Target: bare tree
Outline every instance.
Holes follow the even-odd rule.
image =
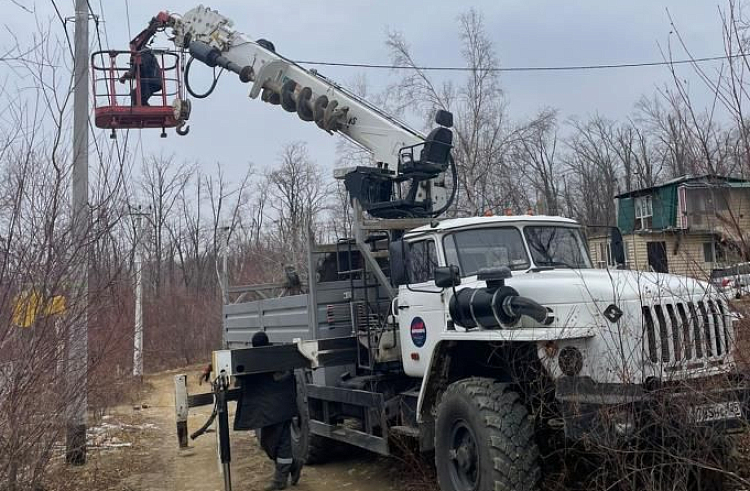
[[[599,225],[613,225],[617,222],[614,212],[613,200],[617,192],[619,169],[616,153],[612,145],[614,138],[613,123],[598,116],[586,122],[572,120],[570,124],[574,132],[567,142],[568,149],[567,166],[570,172],[570,182],[577,191],[576,201],[578,205],[576,216],[585,223]]]
[[[523,127],[517,140],[513,147],[513,159],[514,165],[518,166],[518,171],[531,186],[537,197],[535,200],[537,211],[552,215],[558,215],[560,211],[561,192],[560,187],[562,183],[559,179],[561,166],[557,158],[557,112],[549,108],[540,112],[527,126]]]
[[[70,199],[70,134],[67,122],[73,84],[70,70],[65,67],[67,49],[51,35],[50,26],[39,23],[39,34],[23,57],[15,57],[12,73],[0,91],[0,176],[0,309],[0,481],[6,489],[38,489],[49,467],[56,445],[64,431],[64,412],[83,381],[67,387],[62,378],[65,356],[63,343],[81,310],[78,306],[85,296],[89,321],[89,371],[106,378],[100,361],[116,362],[115,358],[105,356],[124,337],[122,330],[110,329],[116,325],[112,303],[121,300],[115,292],[128,264],[119,260],[127,255],[118,236],[123,214],[121,205],[127,193],[120,178],[122,164],[105,156],[95,147],[97,156],[89,203],[93,219],[82,239],[73,233]],[[74,265],[79,263],[86,250],[92,250],[89,291],[78,291],[70,286]],[[103,399],[95,377],[88,373],[90,400],[94,405]]]
[[[147,262],[152,263],[150,273],[154,292],[157,296],[161,294],[165,274],[164,265],[166,261],[170,266],[172,261],[167,261],[167,256],[170,222],[178,211],[179,199],[185,188],[194,169],[191,165],[176,163],[173,157],[152,157],[143,163],[140,184],[140,190],[143,200],[148,203],[152,211],[152,216],[149,222],[150,239],[145,241],[145,248],[147,252]]]
[[[285,253],[285,261],[296,266],[300,270],[305,271],[307,267],[306,257],[308,233],[319,233],[317,220],[320,213],[327,208],[331,188],[331,184],[323,175],[322,169],[310,159],[306,145],[301,142],[294,142],[285,146],[280,152],[278,166],[267,174],[266,178],[269,192],[269,207],[274,210],[274,236],[276,243]]]
[[[523,201],[519,196],[523,196],[507,157],[513,142],[518,137],[507,121],[505,100],[496,69],[500,66],[493,45],[486,32],[482,15],[473,9],[459,16],[460,33],[462,42],[461,51],[467,67],[472,70],[460,86],[447,81],[440,85],[420,68],[405,37],[396,31],[388,35],[387,45],[391,51],[393,64],[413,68],[391,88],[401,102],[401,109],[415,112],[429,125],[437,108],[448,110],[454,114],[455,129],[454,154],[459,173],[460,196],[456,212],[464,214],[475,214]]]

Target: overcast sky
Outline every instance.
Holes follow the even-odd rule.
[[[388,30],[402,31],[411,44],[416,59],[424,65],[462,65],[457,16],[473,6],[484,15],[486,27],[502,66],[537,66],[635,62],[663,60],[659,45],[666,46],[671,37],[667,8],[696,57],[723,54],[718,4],[712,1],[675,1],[635,0],[624,1],[580,0],[557,1],[513,0],[438,1],[410,0],[346,1],[214,0],[209,5],[235,21],[235,28],[254,38],[263,37],[274,41],[278,52],[292,59],[353,62],[386,63],[390,61],[385,41]],[[279,148],[288,141],[307,141],[314,160],[330,168],[335,160],[335,138],[279,108],[246,98],[248,87],[232,76],[226,76],[210,99],[194,101],[190,136],[178,137],[170,130],[168,139],[160,139],[158,129],[130,135],[135,142],[140,138],[146,154],[161,153],[199,162],[205,172],[212,172],[217,161],[225,165],[231,177],[241,175],[250,161],[261,167],[274,164]],[[666,67],[596,71],[504,73],[500,77],[509,105],[510,118],[523,121],[545,106],[559,109],[561,119],[598,113],[613,119],[626,117],[640,96],[651,95],[671,77]],[[160,9],[183,13],[198,3],[170,0],[161,3],[151,0],[91,0],[92,9],[105,20],[101,35],[111,48],[126,49],[128,42]],[[34,29],[34,16],[13,5],[9,0],[0,0],[4,13],[3,22],[22,37]],[[363,73],[361,69],[319,67],[320,72],[345,85]],[[373,90],[380,90],[399,75],[387,70],[368,70],[364,72]],[[53,15],[50,1],[17,0],[44,18]],[[701,93],[697,79],[687,66],[679,71],[693,85],[696,94]],[[57,0],[64,15],[73,15],[73,0]],[[447,75],[460,80],[460,73]]]

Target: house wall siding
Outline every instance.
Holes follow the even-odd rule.
[[[669,273],[674,274],[688,276],[702,280],[707,280],[714,263],[705,263],[704,250],[704,243],[711,242],[713,237],[709,234],[663,234],[629,234],[623,236],[623,240],[626,245],[626,263],[629,269],[639,271],[650,271],[648,259],[648,242],[665,242],[667,254],[667,262]],[[606,239],[592,239],[589,243],[592,260],[595,266],[599,267],[606,262],[606,258],[601,257],[600,246]]]
[[[704,255],[704,243],[709,243],[713,240],[711,234],[681,234],[651,234],[647,235],[633,234],[624,237],[625,241],[631,244],[632,257],[629,262],[630,268],[634,270],[646,271],[650,270],[648,259],[648,242],[665,242],[667,254],[667,262],[669,273],[688,276],[703,280],[707,280],[714,263],[706,263]]]

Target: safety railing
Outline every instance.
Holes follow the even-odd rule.
[[[92,82],[92,89],[95,109],[111,107],[141,107],[141,97],[145,88],[143,83],[141,57],[143,52],[135,53],[128,51],[96,51],[91,56]],[[149,106],[171,107],[171,101],[176,97],[182,98],[183,94],[182,72],[180,66],[180,57],[177,53],[166,50],[155,49],[150,50],[155,56],[159,65],[158,76],[162,88],[154,93]],[[131,70],[131,66],[135,67],[133,76],[127,80],[128,84],[122,84],[118,81]]]

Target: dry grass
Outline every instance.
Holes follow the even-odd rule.
[[[419,452],[418,446],[414,440],[403,438],[395,437],[391,439],[391,450],[393,454],[392,458],[395,462],[399,470],[393,474],[397,477],[397,485],[405,491],[440,491],[437,482],[437,476],[433,453],[423,454]]]
[[[62,453],[56,457],[44,489],[51,491],[71,491],[84,489],[94,491],[116,490],[131,491],[139,488],[130,487],[127,483],[133,476],[158,471],[158,460],[147,456],[153,451],[153,431],[145,422],[145,418],[135,410],[131,416],[118,415],[116,419],[106,416],[102,422],[111,425],[101,437],[94,439],[95,446],[89,447],[87,465],[80,467],[65,466]]]

